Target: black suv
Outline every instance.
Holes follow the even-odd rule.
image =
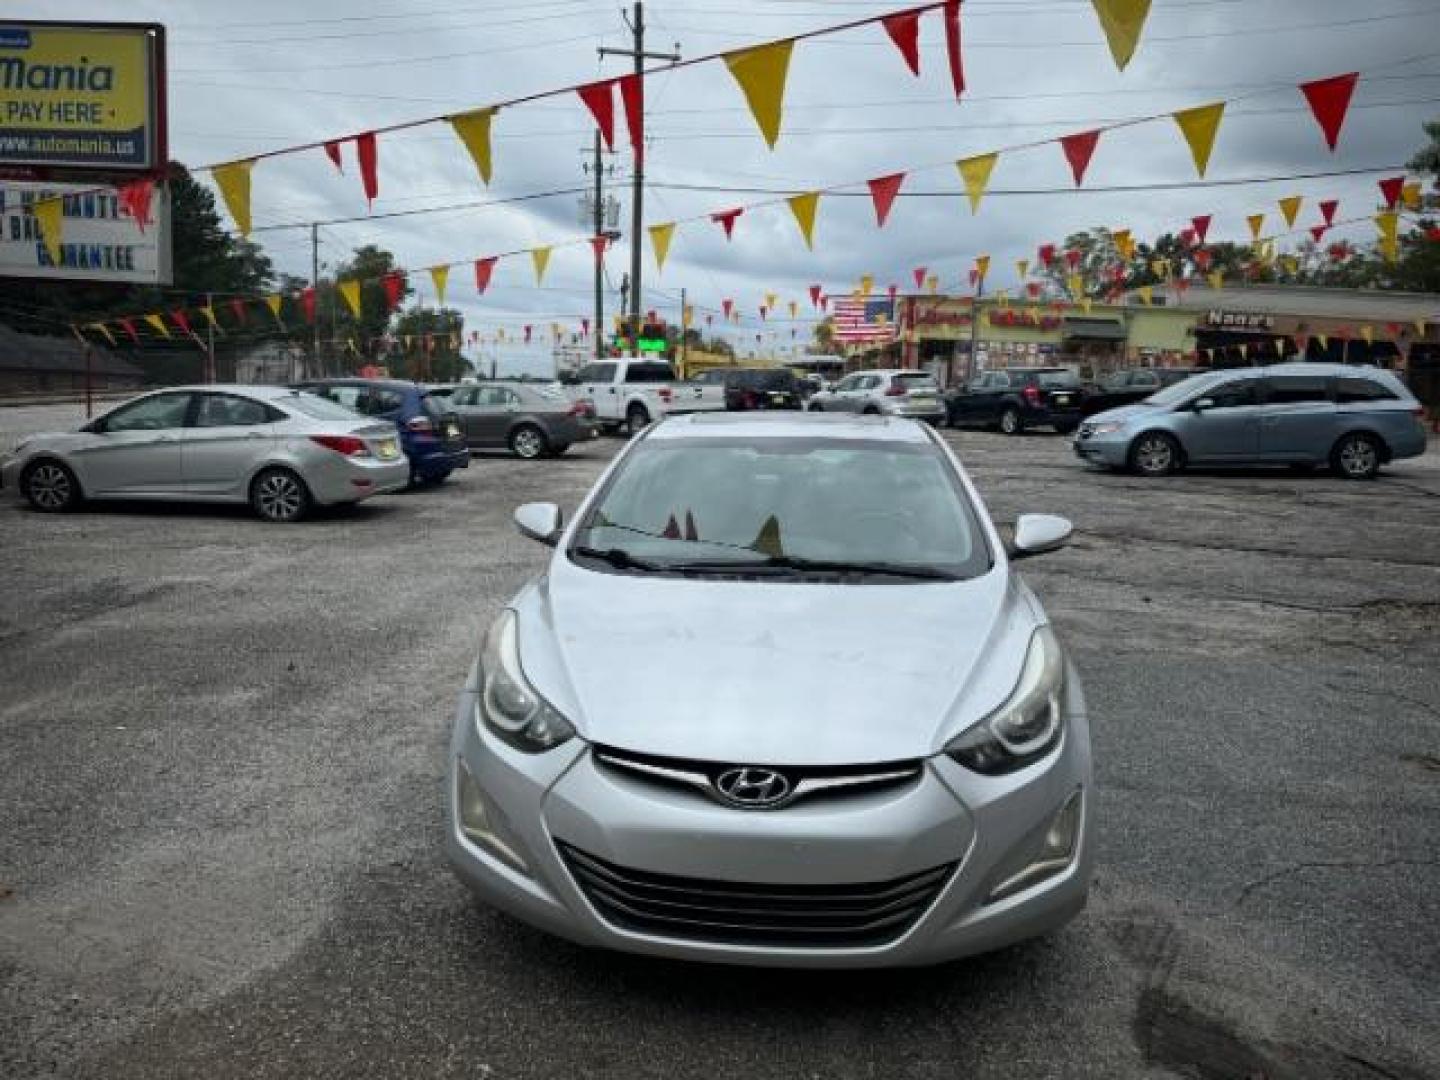
[[[1138,402],[1205,369],[1188,368],[1138,368],[1117,370],[1104,377],[1087,394],[1082,406],[1083,416],[1088,417],[1104,411]]]
[[[1009,435],[1018,435],[1028,428],[1048,426],[1063,434],[1075,431],[1082,418],[1082,405],[1087,394],[1079,377],[1071,369],[1058,367],[994,370],[978,374],[946,397],[947,423],[953,427],[971,426],[994,427]]]
[[[787,368],[715,368],[702,373],[696,381],[703,383],[724,385],[726,409],[730,411],[764,410],[768,409],[797,410],[803,408],[803,390],[795,373]]]

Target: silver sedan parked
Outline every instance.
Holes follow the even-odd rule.
[[[460,878],[489,903],[539,927],[586,944],[708,962],[820,967],[920,965],[984,951],[1061,927],[1085,905],[1091,875],[1093,783],[1086,709],[1079,681],[1038,601],[1011,563],[1062,546],[1070,523],[1044,514],[1020,517],[1009,552],[951,450],[926,426],[896,419],[731,413],[669,419],[642,432],[602,476],[567,528],[555,504],[528,504],[515,513],[520,532],[556,549],[542,572],[493,620],[458,702],[449,757],[448,854]]]
[[[527,459],[563,454],[572,444],[594,438],[598,432],[594,420],[594,407],[588,400],[573,401],[562,390],[547,384],[511,382],[461,386],[453,390],[447,398],[447,407],[459,417],[466,441],[471,449],[508,449],[516,456]]]
[[[409,473],[394,424],[376,422],[310,393],[270,387],[212,385],[166,389],[131,400],[72,433],[40,434],[24,440],[0,469],[0,484],[23,495],[38,511],[70,510],[83,499],[136,499],[249,503],[261,518],[279,523],[299,520],[312,506],[352,502],[405,487]]]

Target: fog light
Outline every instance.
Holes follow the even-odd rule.
[[[1028,863],[1019,872],[1007,877],[993,889],[987,899],[988,904],[1004,899],[1062,871],[1070,865],[1076,852],[1082,815],[1082,793],[1078,788],[1066,801],[1051,820],[1040,839],[1039,847]]]
[[[457,760],[457,801],[461,830],[467,839],[521,872],[529,875],[528,867],[523,858],[508,844],[498,836],[492,824],[492,814],[479,787],[462,758]]]

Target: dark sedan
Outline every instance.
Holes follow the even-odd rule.
[[[1083,415],[1087,417],[1144,400],[1164,388],[1180,382],[1205,369],[1191,368],[1135,368],[1115,371],[1106,376],[1088,392],[1082,404]]]
[[[1048,426],[1061,433],[1069,433],[1079,426],[1085,390],[1077,375],[1068,368],[1018,368],[980,373],[946,398],[947,420],[952,427],[973,426],[994,427],[1008,435],[1018,435],[1028,428]]]
[[[786,368],[765,367],[761,368],[715,368],[702,373],[694,380],[701,383],[720,384],[725,387],[725,403],[727,411],[742,411],[776,409],[787,410],[798,410],[803,408],[805,396],[799,379],[793,370]]]
[[[528,459],[563,454],[572,444],[594,438],[597,432],[593,404],[586,400],[573,401],[559,388],[544,384],[515,382],[460,386],[449,396],[448,406],[459,418],[465,441],[471,449],[508,449],[517,457]]]

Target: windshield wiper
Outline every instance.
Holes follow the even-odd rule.
[[[615,547],[597,548],[586,546],[578,546],[573,549],[574,554],[604,561],[616,569],[629,570],[654,571],[669,569],[669,565],[664,565],[636,557],[624,549]]]
[[[715,560],[667,562],[660,568],[667,571],[740,573],[789,570],[803,572],[866,574],[907,578],[920,580],[957,581],[961,579],[953,573],[929,567],[879,562],[825,560],[789,555],[781,555],[752,560]]]

